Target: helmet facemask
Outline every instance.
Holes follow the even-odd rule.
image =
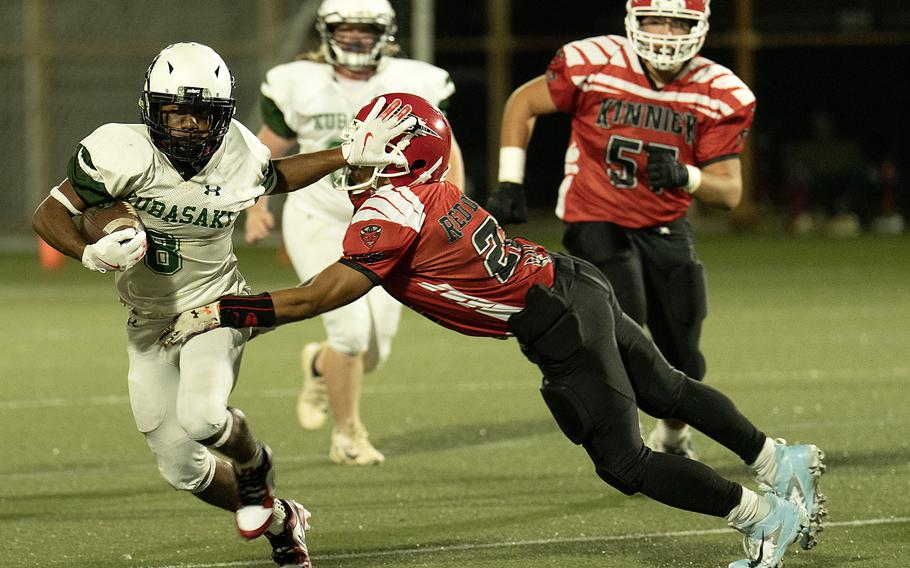
[[[235,110],[235,101],[231,99],[208,98],[201,92],[205,89],[195,89],[190,87],[177,94],[144,92],[140,103],[143,110],[143,120],[149,129],[153,141],[158,149],[169,157],[179,162],[194,163],[207,159],[216,152],[228,130]],[[189,118],[183,120],[181,124],[174,124],[173,119],[168,119],[170,114],[184,115]]]
[[[387,46],[395,41],[395,34],[397,30],[394,11],[388,3],[380,0],[366,1],[336,0],[325,0],[317,13],[317,29],[320,34],[325,55],[329,63],[353,70],[358,70],[377,66]],[[367,27],[373,34],[372,45],[364,41],[345,42],[343,38],[336,36],[340,25]],[[349,30],[340,30],[341,34]]]
[[[710,10],[706,1],[703,9],[688,8],[685,0],[653,0],[649,2],[634,2],[630,0],[627,3],[627,13],[625,24],[628,38],[636,54],[648,62],[656,69],[662,71],[673,71],[697,55],[703,45],[709,28],[708,19]],[[648,17],[669,18],[690,21],[692,25],[686,34],[660,34],[647,32],[642,29],[641,20]]]

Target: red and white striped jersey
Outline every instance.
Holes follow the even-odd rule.
[[[680,189],[653,191],[649,188],[645,167],[650,152],[671,152],[682,163],[701,167],[739,155],[754,117],[755,97],[749,88],[730,70],[699,55],[689,61],[674,81],[659,89],[655,88],[627,39],[616,34],[574,41],[562,47],[550,63],[546,74],[550,95],[559,110],[572,115],[572,130],[565,161],[565,177],[560,187],[556,214],[567,222],[608,221],[631,229],[670,222],[686,213],[692,197]]]
[[[542,246],[520,239],[508,239],[493,217],[448,181],[411,187],[383,186],[361,203],[354,199],[356,209],[343,241],[344,253],[341,262],[360,271],[402,303],[441,325],[468,335],[502,337],[510,335],[507,323],[508,317],[524,308],[527,291],[534,284],[552,286],[554,273],[551,257]]]

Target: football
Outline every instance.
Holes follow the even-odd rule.
[[[99,205],[87,208],[81,216],[81,233],[88,243],[95,243],[101,238],[118,230],[131,227],[141,232],[144,228],[134,207],[126,201],[113,201]]]

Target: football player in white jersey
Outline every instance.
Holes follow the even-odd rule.
[[[341,130],[365,102],[382,93],[394,91],[414,93],[445,109],[455,87],[446,71],[424,62],[397,57],[395,13],[387,0],[323,0],[317,14],[317,28],[323,41],[320,50],[296,61],[274,67],[267,74],[260,91],[264,124],[258,135],[275,156],[282,156],[297,144],[302,152],[328,149],[341,143]],[[362,377],[386,359],[399,322],[401,305],[378,287],[362,299],[321,316],[327,337],[325,342],[305,344],[302,353],[303,388],[298,399],[298,417],[303,428],[313,430],[323,427],[330,402],[335,421],[330,447],[330,457],[334,462],[352,465],[379,464],[385,456],[370,443],[359,410]],[[326,176],[305,192],[289,196],[283,208],[282,238],[298,275],[305,282],[336,261],[342,252],[342,239],[354,209],[347,195],[332,188],[332,176]],[[247,211],[245,234],[248,243],[267,237],[275,222],[264,198]],[[460,149],[453,139],[448,179],[463,188],[464,172]]]
[[[250,291],[237,267],[231,237],[238,214],[262,195],[287,192],[306,186],[345,164],[400,161],[385,152],[384,143],[413,125],[407,105],[379,115],[379,105],[368,120],[350,126],[354,141],[338,149],[270,161],[269,150],[247,129],[234,119],[233,77],[223,59],[211,48],[197,43],[177,43],[162,50],[149,66],[140,102],[144,124],[105,124],[81,141],[69,164],[67,177],[37,209],[32,222],[37,233],[53,247],[98,272],[114,271],[118,291],[129,312],[126,328],[129,363],[129,395],[135,421],[157,459],[159,472],[175,489],[189,491],[206,503],[234,512],[239,533],[249,539],[265,534],[273,546],[272,558],[279,566],[311,566],[303,534],[309,514],[297,501],[276,498],[271,450],[254,436],[242,412],[228,406],[228,397],[235,383],[249,329],[210,334],[171,353],[157,347],[156,339],[176,313],[226,294]],[[88,244],[70,220],[87,207],[124,199],[134,206],[146,230],[123,229]]]

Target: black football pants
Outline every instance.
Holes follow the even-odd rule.
[[[639,429],[637,407],[655,417],[681,419],[739,455],[747,464],[755,461],[766,437],[740,413],[726,396],[711,387],[694,380],[670,366],[640,326],[623,313],[609,283],[595,266],[570,256],[553,254],[556,276],[552,288],[529,291],[527,307],[508,321],[526,356],[540,368],[544,376],[544,397],[564,433],[587,450],[601,479],[628,494],[639,492],[672,507],[724,517],[741,499],[741,486],[725,479],[704,464],[681,457],[652,452],[643,443]],[[570,391],[566,403],[552,403],[547,394],[556,388]]]
[[[664,225],[639,229],[629,229],[609,222],[588,222],[567,224],[562,242],[571,255],[590,261],[607,277],[624,312],[641,326],[646,325],[657,346],[671,364],[691,378],[702,380],[707,369],[699,344],[703,320],[707,313],[707,296],[704,269],[695,254],[692,230],[686,218],[682,217]]]

